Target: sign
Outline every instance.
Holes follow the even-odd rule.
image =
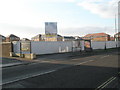
[[[86,41],[84,42],[85,48],[91,48],[90,41]]]
[[[57,22],[45,22],[45,34],[57,34]]]
[[[24,41],[26,42],[21,42],[21,51],[29,51],[30,53],[30,42],[28,41]]]

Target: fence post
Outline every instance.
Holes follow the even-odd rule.
[[[105,42],[105,51],[106,49],[106,40]]]

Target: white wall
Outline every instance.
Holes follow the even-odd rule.
[[[120,47],[120,41],[116,41],[117,45],[117,47]]]
[[[117,43],[114,41],[109,41],[107,42],[106,43],[106,47],[109,48],[115,48]]]
[[[119,44],[120,42],[112,41],[110,41],[104,42],[106,41],[102,42],[92,41],[91,43],[91,47],[94,49],[105,49],[105,44],[106,42],[106,48],[116,48],[116,44],[118,48],[120,45]]]
[[[104,49],[105,47],[105,42],[102,42],[92,41],[91,44],[92,49]]]
[[[37,42],[33,41],[32,40],[31,45],[32,53],[39,54],[47,54],[54,53],[67,52],[71,52],[72,50],[71,46],[72,48],[72,42],[68,41],[64,42],[61,41],[57,42],[43,42],[45,41],[41,42],[43,41],[38,42],[36,41]]]
[[[80,41],[80,45],[82,52],[84,49],[84,41]]]
[[[84,41],[80,41],[80,47],[76,48],[75,46],[74,48],[74,45],[72,41],[60,41],[56,42],[58,41],[54,42],[46,42],[42,41],[38,42],[36,41],[32,41],[31,44],[31,52],[37,54],[43,54],[58,53],[67,52],[76,51],[80,51],[80,48],[83,52],[84,48]],[[95,48],[96,49],[105,49],[105,42],[93,42],[92,40],[91,45],[94,51]],[[116,42],[118,47],[119,46],[120,48],[120,42],[111,41],[107,41],[109,42],[106,42],[106,48],[115,48],[116,46]],[[14,41],[13,44],[13,48],[15,53],[20,53],[20,42],[18,41]]]

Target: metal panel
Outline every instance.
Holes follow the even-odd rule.
[[[31,42],[29,41],[22,41],[20,45],[22,46],[20,46],[21,48],[21,53],[31,53]]]

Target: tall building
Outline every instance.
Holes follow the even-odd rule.
[[[48,35],[50,34],[55,35],[53,34],[57,35],[57,22],[45,22],[45,34],[49,34]]]
[[[63,37],[62,36],[57,34],[57,22],[45,22],[45,34],[39,34],[36,36],[31,38],[32,41],[62,41],[63,39]]]
[[[45,22],[45,41],[57,41],[57,22]]]

